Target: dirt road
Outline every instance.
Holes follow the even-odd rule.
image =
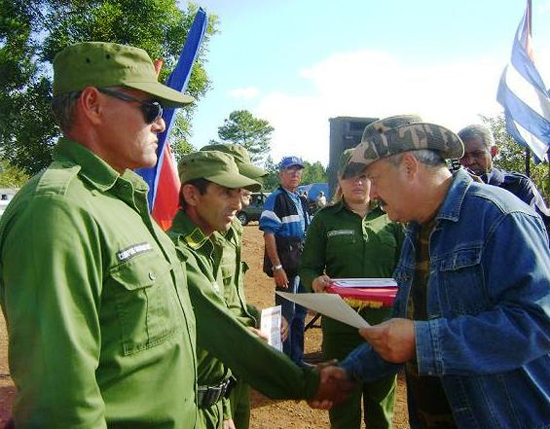
[[[297,403],[293,401],[272,401],[253,391],[251,425],[251,429],[306,429],[329,428],[329,423],[326,411],[311,410],[304,401]],[[274,302],[274,296],[272,280],[262,273],[263,249],[263,237],[256,224],[244,227],[243,257],[250,267],[245,277],[247,298],[249,302],[261,308],[272,306]],[[0,428],[4,426],[8,416],[15,390],[11,381],[7,361],[7,337],[3,317],[0,317]],[[408,427],[405,393],[403,380],[399,379],[397,398],[395,409],[394,424],[394,429],[404,429]],[[306,359],[313,361],[318,360],[321,341],[321,334],[320,329],[314,328],[307,331],[306,336]]]

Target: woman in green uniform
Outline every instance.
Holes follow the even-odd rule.
[[[343,173],[352,150],[348,150],[341,156],[338,174],[338,187],[334,203],[322,209],[315,215],[308,231],[301,261],[300,275],[306,287],[321,294],[334,278],[391,277],[398,261],[405,230],[401,224],[391,222],[381,208],[371,206],[369,195],[370,183],[365,174],[361,173],[348,177]],[[392,423],[396,378],[392,376],[359,385],[346,402],[331,409],[329,413],[332,428],[359,429],[361,425],[361,398],[364,406],[364,419],[367,428],[391,428]],[[344,358],[356,347],[364,342],[357,329],[324,316],[322,322],[323,339],[322,350],[324,360]],[[348,302],[371,324],[377,324],[390,316],[391,308],[374,308],[372,302],[368,305],[359,301]]]

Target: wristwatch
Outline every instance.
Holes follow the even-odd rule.
[[[275,264],[272,268],[273,271],[276,271],[281,269],[284,267],[280,264],[276,265]]]

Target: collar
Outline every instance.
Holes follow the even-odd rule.
[[[133,189],[146,193],[148,190],[148,186],[139,175],[128,169],[121,175],[108,164],[88,149],[78,142],[62,137],[59,141],[54,150],[53,159],[65,165],[72,164],[76,164],[80,166],[79,176],[101,191],[105,192],[112,188],[121,177],[132,184]]]
[[[290,191],[286,189],[281,185],[279,185],[279,187],[282,191],[286,192],[289,196],[296,198],[300,196],[297,190],[293,192]]]
[[[194,250],[198,250],[210,242],[209,237],[204,234],[201,229],[197,226],[193,222],[182,209],[179,209],[174,218],[171,228],[172,231],[178,234],[178,241],[182,241],[189,247]]]
[[[454,175],[454,177],[442,204],[435,217],[436,220],[448,220],[456,222],[459,220],[459,214],[468,189],[471,185],[473,181],[469,174],[463,169],[459,169]]]
[[[493,167],[491,171],[483,175],[482,174],[482,178],[483,182],[494,186],[499,186],[504,182],[505,178],[504,172],[502,170]]]

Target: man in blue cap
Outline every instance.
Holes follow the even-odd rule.
[[[266,199],[258,227],[264,232],[265,245],[264,272],[274,279],[276,290],[294,293],[302,292],[303,288],[298,277],[298,264],[302,249],[306,230],[310,222],[307,206],[307,200],[296,192],[301,181],[301,177],[304,166],[302,160],[295,156],[283,157],[279,165],[280,186]],[[289,333],[283,344],[283,351],[295,362],[300,365],[308,365],[303,362],[304,334],[304,322],[307,312],[304,308],[276,295],[275,302],[282,307],[282,313],[289,325]]]

